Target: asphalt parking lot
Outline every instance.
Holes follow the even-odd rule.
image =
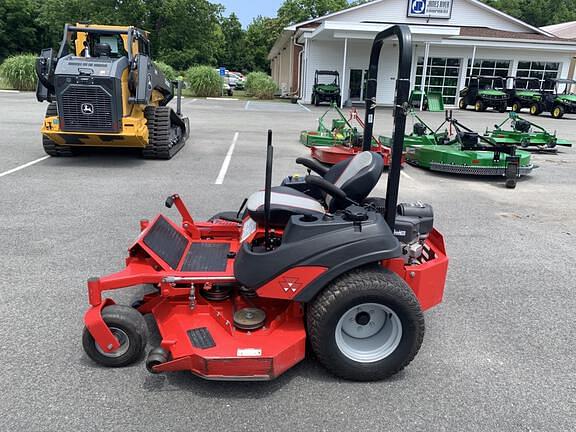
[[[561,149],[558,155],[533,155],[538,168],[514,190],[505,189],[502,180],[477,180],[434,174],[407,166],[403,171],[400,195],[402,201],[422,200],[435,206],[437,228],[444,233],[451,261],[444,303],[426,314],[427,333],[420,353],[407,369],[390,380],[376,383],[351,383],[334,378],[310,358],[273,382],[245,383],[203,381],[187,373],[153,376],[140,363],[124,369],[104,369],[89,362],[81,347],[82,318],[87,305],[86,278],[120,270],[128,246],[138,234],[138,221],[164,211],[176,218],[175,211],[164,209],[163,202],[168,194],[179,193],[199,220],[222,210],[235,209],[248,194],[263,187],[266,129],[275,130],[275,180],[278,184],[285,175],[300,172],[293,159],[308,152],[297,140],[300,129],[313,128],[324,109],[277,103],[185,99],[183,109],[190,117],[192,132],[187,146],[171,161],[147,161],[130,152],[99,152],[72,158],[50,158],[3,176],[7,172],[44,156],[38,132],[46,105],[37,103],[32,94],[0,93],[0,256],[4,276],[0,282],[0,347],[2,353],[0,431],[202,430],[237,431],[306,430],[346,431],[359,430],[407,431],[566,431],[575,429],[576,397],[575,341],[576,175],[576,149]],[[503,117],[500,113],[456,113],[463,122],[481,131]],[[576,117],[559,121],[543,117],[537,121],[576,142]],[[393,124],[389,109],[378,111],[375,131],[389,134]],[[236,132],[238,138],[222,184],[215,184]],[[444,115],[425,113],[424,118],[438,125]],[[114,298],[127,303],[138,293],[124,292]],[[385,195],[385,175],[372,195]]]

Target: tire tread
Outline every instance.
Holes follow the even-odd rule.
[[[338,278],[326,287],[312,303],[307,312],[307,325],[309,342],[318,360],[329,370],[336,375],[348,379],[359,381],[381,380],[389,377],[403,370],[414,358],[418,352],[423,341],[425,324],[423,315],[418,300],[409,286],[395,274],[385,269],[374,267],[365,267],[350,272]],[[351,290],[358,291],[370,295],[381,288],[411,309],[417,320],[415,324],[416,337],[409,353],[398,366],[379,375],[370,369],[360,373],[352,371],[345,365],[335,361],[321,347],[324,341],[321,335],[321,328],[322,322],[338,302],[347,297]],[[410,331],[415,329],[404,329]]]

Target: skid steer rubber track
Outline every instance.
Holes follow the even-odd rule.
[[[69,157],[74,155],[73,149],[69,146],[65,146],[59,145],[44,135],[42,137],[43,146],[45,153],[51,156],[56,157]],[[51,102],[48,106],[46,111],[45,118],[49,117],[58,116],[58,111],[56,102]]]
[[[164,106],[156,107],[150,106],[146,108],[144,113],[147,120],[149,136],[149,142],[142,152],[144,158],[149,159],[162,159],[166,160],[170,159],[184,146],[186,139],[186,131],[183,131],[181,127],[172,121],[172,112],[171,108]]]

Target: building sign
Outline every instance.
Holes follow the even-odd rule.
[[[408,0],[408,17],[430,18],[437,19],[451,19],[453,0]]]

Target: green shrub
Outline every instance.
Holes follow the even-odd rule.
[[[166,79],[170,81],[174,81],[177,79],[178,75],[173,67],[168,64],[165,63],[160,61],[156,61],[155,64],[158,69],[163,73]]]
[[[277,90],[277,86],[270,76],[262,72],[251,72],[246,78],[245,87],[247,95],[261,99],[273,99],[274,95]]]
[[[192,67],[186,71],[185,76],[189,88],[193,96],[202,97],[216,97],[222,95],[223,81],[218,72],[213,68],[209,66],[195,66],[197,67]]]
[[[23,54],[7,58],[0,66],[0,75],[5,83],[14,89],[28,91],[35,89],[37,79],[35,69],[36,56],[32,54]]]

